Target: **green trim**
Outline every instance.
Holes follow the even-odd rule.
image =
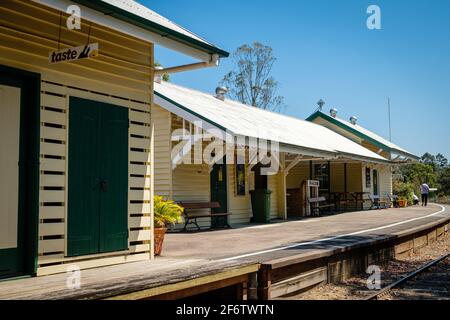
[[[410,157],[414,159],[420,159],[417,156],[412,154],[403,152],[403,151],[392,148],[384,144],[349,126],[320,111],[317,111],[307,118],[306,121],[314,122],[314,119],[321,118],[357,136],[358,137],[371,143],[377,147],[385,151],[390,153],[393,151],[398,153],[402,155]]]
[[[363,139],[388,152],[391,152],[391,148],[368,136],[355,129],[352,128],[333,118],[327,115],[326,115],[319,111],[318,111],[312,115],[305,120],[312,122],[316,119],[321,118],[328,121],[342,129],[343,129]]]
[[[24,212],[23,216],[25,220],[23,231],[24,247],[24,259],[25,273],[29,275],[35,275],[37,271],[38,247],[39,198],[39,172],[40,150],[40,92],[41,74],[30,72],[6,66],[0,65],[0,71],[3,82],[8,78],[17,83],[21,90],[20,140],[20,161],[23,167],[20,169],[19,184],[19,212]]]
[[[214,46],[195,39],[151,21],[110,4],[100,0],[72,0],[75,2],[123,21],[127,22],[144,29],[158,34],[163,37],[171,39],[184,44],[188,46],[207,53],[210,54],[217,54],[222,57],[228,57],[229,53],[221,49]]]
[[[201,115],[182,105],[167,97],[162,94],[161,94],[154,90],[154,94],[170,103],[179,108],[199,118],[204,121],[209,123],[214,126],[226,132],[228,131],[228,129],[212,121]]]

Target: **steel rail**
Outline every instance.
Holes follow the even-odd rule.
[[[364,299],[365,300],[376,300],[382,295],[386,293],[404,283],[414,278],[418,275],[420,274],[450,257],[450,253],[449,253],[435,260],[434,260],[402,278],[399,280],[389,285],[373,294],[372,294]]]

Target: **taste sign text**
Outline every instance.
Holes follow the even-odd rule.
[[[52,64],[64,62],[70,62],[82,59],[91,58],[98,56],[98,42],[90,44],[73,48],[69,48],[58,51],[54,51],[49,53],[49,63]]]

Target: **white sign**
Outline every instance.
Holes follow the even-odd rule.
[[[319,188],[320,186],[320,181],[314,180],[308,180],[307,183],[307,187],[315,187]]]
[[[54,51],[49,53],[49,64],[53,64],[65,62],[70,62],[82,59],[98,57],[99,47],[98,43],[93,43],[87,45],[71,48],[64,49],[59,51]]]

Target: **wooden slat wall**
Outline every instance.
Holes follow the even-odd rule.
[[[0,6],[0,64],[34,72],[41,73],[41,146],[40,207],[38,275],[64,271],[67,263],[77,261],[77,265],[89,267],[141,260],[150,258],[151,249],[151,186],[152,188],[150,141],[151,134],[150,107],[152,99],[153,59],[153,45],[94,24],[92,25],[90,42],[99,42],[100,53],[97,58],[77,62],[52,65],[48,64],[48,53],[58,48],[58,38],[60,13],[30,1],[1,1]],[[122,106],[128,108],[130,121],[129,140],[129,250],[125,252],[76,258],[65,258],[66,244],[68,131],[70,127],[68,120],[70,95]],[[83,45],[87,42],[89,26],[83,19],[81,31],[70,31],[64,26],[61,30],[60,48]],[[61,25],[65,26],[66,19],[64,14]]]
[[[154,150],[155,173],[154,186],[155,194],[169,198],[172,198],[172,178],[171,155],[171,122],[172,120],[171,113],[156,105],[152,105],[152,114],[155,131],[154,136],[154,143],[155,141]]]

